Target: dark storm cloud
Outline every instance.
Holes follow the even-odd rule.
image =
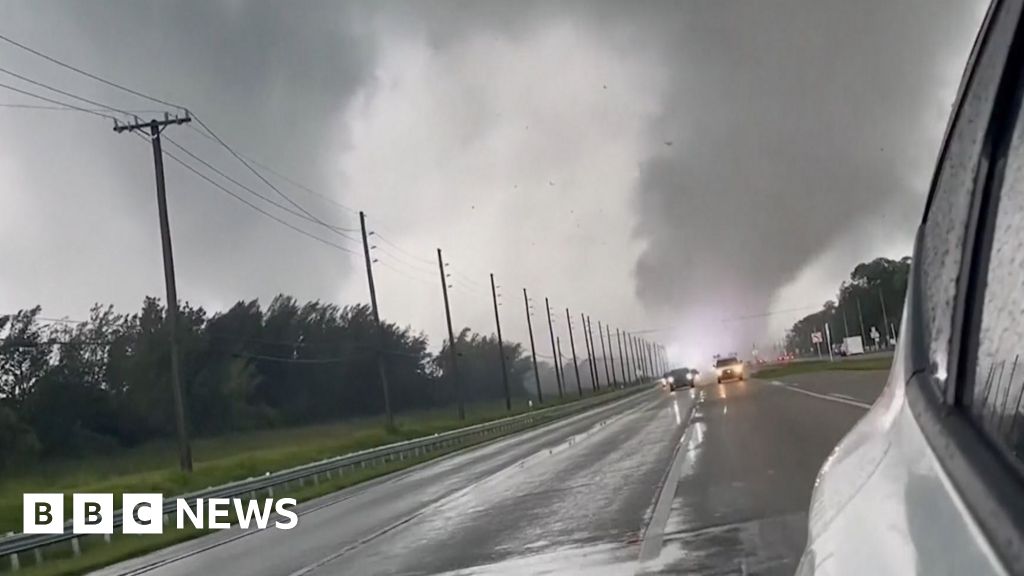
[[[980,16],[980,2],[901,2],[770,2],[224,2],[6,3],[0,5],[0,32],[171,101],[187,104],[237,147],[374,216],[387,212],[415,246],[454,245],[454,256],[587,309],[621,327],[687,325],[678,351],[700,339],[738,348],[761,330],[756,325],[722,337],[721,317],[759,311],[812,260],[864,231],[907,246],[956,83]],[[0,114],[0,184],[17,191],[0,200],[1,240],[0,307],[43,305],[72,316],[96,300],[129,308],[145,294],[162,294],[149,150],[92,118]],[[168,175],[181,295],[214,307],[281,291],[339,301],[365,297],[358,260],[323,247],[265,220],[169,164]],[[121,106],[152,105],[89,83],[0,45],[3,65]],[[440,328],[435,317],[417,315],[437,294],[426,292],[400,309],[402,293],[418,283],[386,283],[387,304],[405,321]],[[353,215],[298,191],[296,198],[327,220],[351,228]],[[223,166],[232,160],[210,143],[183,129],[168,133]],[[872,256],[879,243],[855,243],[841,252],[851,262]],[[396,122],[411,107],[444,123]],[[367,185],[383,175],[402,185],[398,191]],[[488,220],[480,212],[497,204],[505,211]],[[258,186],[237,164],[231,174]],[[449,211],[411,210],[449,203]],[[475,219],[480,231],[459,227]]]
[[[678,58],[666,108],[657,123],[671,146],[643,164],[638,234],[649,242],[637,265],[637,292],[644,304],[673,314],[716,303],[721,318],[765,311],[775,291],[790,281],[812,259],[838,242],[851,243],[837,274],[858,259],[872,257],[850,235],[866,222],[885,218],[889,243],[908,245],[921,210],[926,179],[953,92],[981,13],[977,4],[958,2],[865,3],[833,2],[692,3],[663,29],[667,47]],[[758,334],[758,327],[746,325],[750,337]]]

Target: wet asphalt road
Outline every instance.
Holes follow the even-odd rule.
[[[791,574],[804,544],[807,506],[816,472],[834,445],[865,411],[863,407],[824,398],[830,392],[873,401],[885,374],[869,372],[833,379],[831,374],[800,375],[804,387],[820,387],[819,397],[797,392],[780,384],[754,381],[708,385],[693,391],[647,391],[612,406],[433,462],[302,505],[299,526],[292,531],[222,532],[105,570],[103,574],[214,574],[263,576],[413,574],[627,574],[644,573]],[[657,537],[664,538],[645,562],[638,559],[645,540]]]
[[[871,404],[880,392],[887,373],[850,371],[799,375],[785,378],[786,384],[799,383],[800,389],[812,390],[823,397],[799,393],[780,383],[757,381],[727,383],[702,387],[690,428],[682,444],[685,453],[660,556],[650,564],[651,572],[691,574],[744,574],[792,575],[806,540],[807,509],[816,473],[837,442],[867,410],[863,407],[846,402],[839,396],[827,400],[828,394],[838,394]]]

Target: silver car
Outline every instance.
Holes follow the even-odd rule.
[[[911,277],[898,347],[886,389],[871,410],[837,446],[820,471],[812,498],[807,545],[798,570],[799,575],[1024,574],[1024,361],[1024,247],[1024,31],[1021,20],[1022,0],[996,1],[988,12],[964,75],[916,239]]]

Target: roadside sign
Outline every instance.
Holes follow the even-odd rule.
[[[819,344],[823,342],[823,336],[821,332],[814,332],[812,333],[811,334],[811,339],[812,343],[817,344]]]

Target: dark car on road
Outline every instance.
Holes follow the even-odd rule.
[[[745,380],[744,370],[745,370],[743,362],[737,358],[731,356],[729,357],[721,357],[716,360],[715,369],[718,384],[730,380]]]
[[[680,368],[669,371],[666,375],[664,379],[668,388],[674,390],[681,388],[688,387],[692,388],[695,384],[698,372],[694,369],[686,368]]]

